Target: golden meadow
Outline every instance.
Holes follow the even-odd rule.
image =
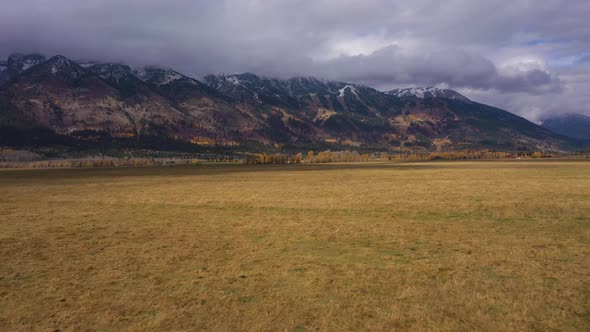
[[[298,331],[319,330],[590,330],[590,162],[516,160],[402,163],[385,161],[349,164],[327,164],[71,169],[0,170],[0,330],[215,330]]]

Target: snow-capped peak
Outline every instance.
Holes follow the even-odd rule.
[[[397,89],[386,92],[387,94],[399,97],[400,98],[415,98],[419,99],[438,98],[442,98],[465,101],[468,101],[468,99],[462,95],[455,91],[450,89],[443,89],[435,87],[413,87],[411,88]]]

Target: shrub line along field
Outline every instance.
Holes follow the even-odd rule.
[[[79,169],[0,170],[0,330],[310,330],[590,330],[590,163],[573,161],[476,161],[470,162],[375,163],[308,165],[222,166]]]

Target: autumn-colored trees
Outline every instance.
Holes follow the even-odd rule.
[[[515,154],[507,152],[484,150],[464,150],[466,151],[444,152],[438,152],[418,154],[412,153],[403,153],[396,156],[395,159],[399,160],[414,161],[443,160],[486,160],[497,159],[520,158],[535,158],[550,157],[550,155],[544,155],[539,152],[529,153],[524,152]]]
[[[412,161],[449,160],[480,160],[503,159],[520,157],[525,158],[537,158],[548,157],[539,152],[514,154],[506,152],[483,150],[470,150],[451,152],[413,153],[409,152],[398,154],[389,154],[385,152],[366,154],[361,154],[356,151],[332,151],[328,150],[319,152],[309,151],[304,159],[302,153],[291,155],[278,153],[272,154],[249,154],[243,163],[250,164],[276,164],[299,163],[303,162],[308,163],[358,162],[362,162],[372,160],[389,160]]]
[[[295,164],[304,162],[307,163],[319,163],[342,162],[358,162],[371,160],[368,154],[360,154],[356,151],[331,151],[323,151],[316,154],[312,151],[309,151],[306,158],[304,160],[302,152],[295,155],[291,155],[278,153],[272,154],[249,154],[244,161],[245,164]]]
[[[515,158],[549,158],[553,155],[537,152],[525,152],[513,153],[485,150],[470,150],[450,152],[436,152],[426,153],[406,152],[391,154],[384,152],[374,152],[370,154],[361,154],[356,151],[332,151],[328,150],[319,152],[310,151],[305,155],[301,153],[292,154],[282,153],[247,153],[242,160],[244,164],[287,164],[310,163],[359,162],[365,162],[371,160],[425,161],[438,160],[485,160]],[[177,165],[199,165],[199,161],[190,156],[186,158],[176,158],[172,156],[165,158],[153,157],[149,155],[135,158],[102,158],[58,160],[44,160],[18,161],[24,158],[30,159],[42,157],[35,154],[30,155],[18,154],[13,151],[6,150],[5,152],[0,151],[0,168],[42,168],[63,167],[67,168],[90,167],[135,167]],[[216,159],[216,161],[222,161],[226,159]],[[234,159],[227,159],[229,161]]]
[[[328,150],[320,152],[316,155],[309,155],[308,153],[308,158],[306,158],[305,162],[312,163],[318,163],[341,162],[354,162],[369,161],[369,155],[365,154],[361,155],[356,151],[335,151],[333,152]]]
[[[244,161],[245,164],[284,164],[299,163],[303,161],[303,156],[301,152],[293,156],[287,154],[277,153],[271,154],[267,154],[261,153],[263,154],[248,154]]]

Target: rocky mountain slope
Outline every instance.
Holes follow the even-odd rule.
[[[3,78],[0,82],[0,125],[6,133],[8,128],[43,128],[64,136],[75,136],[76,132],[92,130],[115,137],[141,140],[145,137],[169,138],[199,145],[239,146],[254,144],[260,146],[306,148],[318,146],[345,148],[444,150],[483,148],[510,150],[561,150],[573,147],[568,139],[508,112],[472,101],[452,90],[432,88],[411,88],[382,92],[366,86],[301,77],[283,80],[258,76],[250,73],[231,75],[209,75],[202,82],[167,68],[152,67],[135,69],[120,64],[98,63],[81,65],[62,56],[47,58],[37,55],[14,55],[0,66],[0,72]]]

